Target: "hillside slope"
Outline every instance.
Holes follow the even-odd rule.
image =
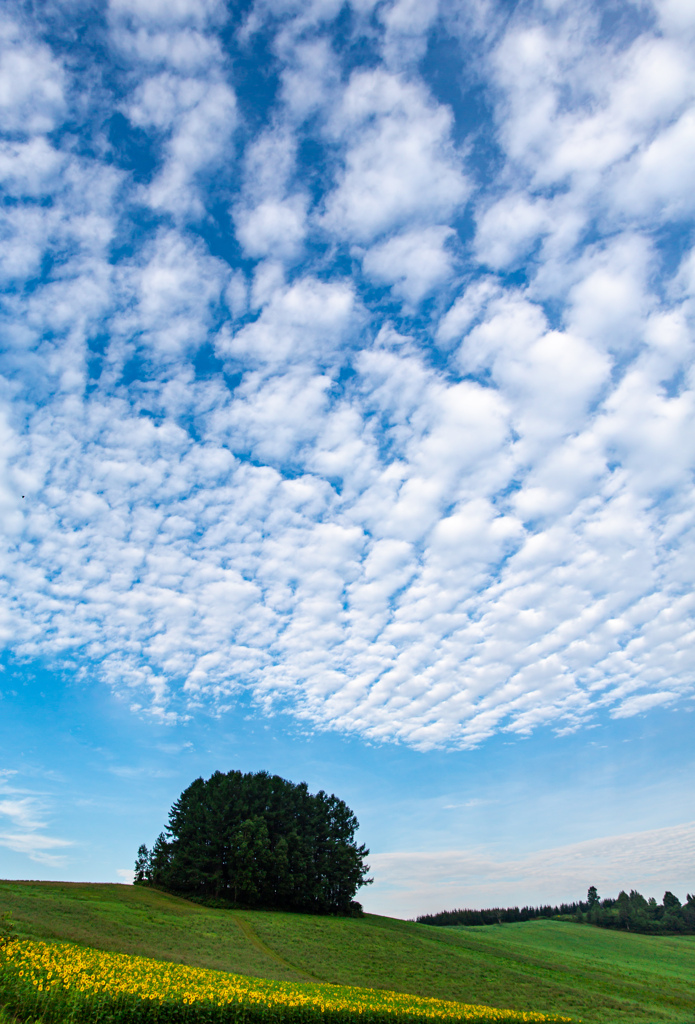
[[[209,910],[172,896],[139,887],[72,883],[0,882],[0,912],[12,911],[20,937],[68,939],[101,948],[281,980],[314,980],[387,989],[467,1002],[562,1013],[596,1024],[673,1022],[695,1024],[695,937],[664,938],[610,932],[579,925],[545,920],[486,928],[437,928],[370,915],[360,920],[265,912]]]

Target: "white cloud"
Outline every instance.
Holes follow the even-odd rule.
[[[658,693],[646,694],[640,695],[624,700],[618,708],[612,713],[612,717],[617,718],[625,718],[646,712],[654,707],[666,705],[674,702],[679,697],[677,693],[666,690]]]
[[[331,362],[334,351],[350,327],[354,312],[354,295],[350,284],[336,283],[327,284],[311,278],[304,278],[287,287],[274,290],[257,321],[239,330],[230,340],[220,339],[218,346],[221,355],[231,354],[260,363],[300,362],[309,357],[321,362],[324,358]]]
[[[308,198],[303,192],[288,193],[288,184],[295,170],[296,140],[290,132],[276,129],[264,132],[247,147],[244,157],[244,179],[243,198],[234,206],[233,213],[237,236],[246,254],[256,258],[269,257],[276,261],[287,260],[297,256],[305,236]]]
[[[188,25],[201,26],[220,13],[221,7],[219,0],[163,0],[109,0],[109,12],[112,17],[129,19],[136,24],[169,26]]]
[[[52,852],[60,850],[72,845],[70,841],[49,835],[43,830],[47,828],[45,800],[38,795],[17,788],[11,781],[16,772],[2,771],[0,775],[0,845],[14,852],[27,854],[32,861],[48,865],[60,865],[64,859],[60,854]],[[2,831],[1,826],[8,823],[13,831]]]
[[[303,240],[305,232],[305,199],[299,195],[284,201],[265,200],[252,209],[240,211],[236,219],[238,237],[246,253],[254,257],[269,256],[277,258],[294,256]]]
[[[65,156],[50,146],[44,138],[39,136],[31,139],[27,142],[5,142],[0,147],[0,178],[11,195],[20,196],[39,196],[48,192],[55,186],[55,180],[65,163]]]
[[[473,322],[481,315],[490,300],[500,296],[502,292],[500,285],[494,278],[486,276],[468,286],[463,295],[456,299],[452,306],[442,318],[437,328],[436,339],[444,347],[449,347],[454,340],[460,340],[468,331]]]
[[[614,40],[602,34],[596,5],[584,4],[581,14],[568,8],[548,20],[539,12],[517,12],[491,54],[491,75],[500,92],[496,107],[497,137],[505,157],[505,166],[486,196],[478,201],[478,228],[474,245],[481,259],[494,268],[506,268],[533,254],[536,293],[563,301],[574,282],[574,263],[586,232],[612,237],[627,228],[628,247],[642,228],[650,232],[664,219],[688,216],[692,200],[681,169],[688,164],[695,85],[695,62],[686,35],[667,14],[681,10],[678,3],[657,5],[665,16],[663,36],[646,29],[636,32],[626,45],[619,32]]]
[[[504,37],[495,56],[497,76],[507,92],[509,107],[501,133],[509,153],[531,172],[537,184],[565,181],[569,177],[579,184],[589,185],[592,176],[629,155],[647,133],[667,124],[692,91],[692,59],[678,41],[638,36],[631,46],[621,52],[596,37],[595,12],[590,13],[579,32],[572,18],[559,19],[554,30],[548,26],[518,23]],[[561,93],[563,89],[570,95],[562,102]]]
[[[215,416],[215,430],[220,438],[227,436],[237,452],[248,451],[265,462],[280,464],[293,461],[305,446],[315,443],[317,434],[323,427],[323,420],[329,405],[329,391],[332,385],[330,378],[297,373],[274,377],[265,381],[255,375],[248,375],[238,390],[236,402],[228,409],[218,411]]]
[[[253,201],[282,196],[295,168],[297,140],[289,131],[275,128],[261,133],[247,145],[244,155],[244,186],[246,195]]]
[[[237,124],[236,96],[228,81],[228,63],[217,32],[226,16],[223,6],[215,0],[207,0],[199,4],[184,0],[163,4],[158,0],[136,5],[129,0],[111,0],[109,7],[109,41],[120,63],[125,57],[130,65],[130,79],[134,87],[118,104],[134,125],[152,134],[163,157],[162,166],[148,185],[142,188],[140,198],[155,210],[169,213],[178,218],[198,218],[203,215],[206,190],[198,178],[204,172],[209,185],[211,171],[222,172],[233,156],[231,141]]]
[[[73,120],[101,100],[44,48],[12,29],[11,50],[36,59],[27,87],[1,86],[19,134],[1,144],[0,172],[13,200],[5,209],[3,350],[0,356],[2,558],[0,610],[3,637],[24,655],[71,659],[80,671],[97,671],[133,707],[167,722],[206,706],[225,707],[245,688],[266,708],[288,708],[311,725],[419,745],[473,746],[499,729],[524,734],[545,723],[561,731],[578,727],[599,710],[618,717],[690,700],[693,690],[693,568],[695,564],[693,256],[684,253],[674,275],[664,270],[660,220],[688,216],[690,199],[680,163],[688,156],[693,56],[672,27],[686,16],[675,2],[659,6],[668,39],[647,28],[617,47],[599,38],[596,17],[519,8],[502,34],[487,35],[484,13],[467,12],[455,31],[476,33],[501,155],[475,198],[476,234],[464,244],[454,222],[471,192],[450,109],[435,100],[412,63],[427,32],[429,11],[401,4],[356,14],[355,32],[375,32],[388,62],[346,73],[327,25],[338,9],[332,3],[257,10],[273,25],[280,90],[262,128],[246,118],[238,138],[245,152],[232,164],[236,104],[215,5],[112,5],[110,39],[128,65],[128,93],[117,101],[164,161],[148,186],[113,168],[113,151],[82,150],[45,133],[78,94]],[[418,301],[444,291],[457,297],[437,322],[415,316]],[[320,175],[307,181],[303,131],[329,150]],[[512,285],[503,273],[521,260],[528,282]],[[363,279],[392,288],[376,301]],[[236,266],[228,217],[245,258]]]
[[[363,260],[364,272],[376,282],[392,284],[394,294],[403,296],[408,302],[415,303],[452,276],[452,253],[444,247],[454,235],[453,229],[441,226],[436,226],[397,235],[369,250]]]
[[[589,249],[576,264],[582,278],[570,289],[567,319],[573,330],[590,340],[597,340],[609,350],[635,349],[641,341],[640,334],[645,316],[649,313],[651,304],[648,282],[649,263],[651,254],[647,245],[641,237],[624,235],[607,246]]]
[[[548,330],[543,312],[520,295],[508,294],[490,301],[485,319],[468,333],[460,349],[458,359],[463,370],[469,373],[487,371],[513,408],[511,424],[520,437],[516,447],[521,460],[537,453],[538,442],[546,444],[549,437],[570,433],[583,423],[589,406],[598,395],[609,374],[610,363],[601,351],[584,340],[581,334]]]
[[[219,299],[228,279],[227,267],[209,256],[205,249],[175,232],[162,231],[129,266],[124,267],[121,276],[122,310],[115,319],[114,326],[125,339],[134,336],[147,345],[155,355],[165,359],[178,356],[183,351],[195,349],[206,339],[211,322],[211,308]]]
[[[153,208],[167,210],[175,214],[188,213],[198,214],[202,210],[199,192],[195,186],[195,177],[198,172],[215,167],[228,150],[232,134],[236,125],[236,97],[226,82],[214,76],[190,78],[164,72],[143,82],[127,109],[129,119],[138,126],[155,128],[169,136],[164,146],[166,158],[163,168],[144,192],[146,200]]]
[[[122,30],[114,32],[114,40],[118,46],[129,54],[131,58],[158,65],[169,66],[184,74],[203,70],[211,64],[220,61],[222,56],[218,42],[197,31],[188,29],[172,32],[147,31],[143,27],[135,32]]]
[[[304,119],[325,105],[328,97],[334,93],[339,83],[339,64],[327,38],[318,38],[300,42],[289,48],[286,57],[287,63],[282,72],[282,97],[289,111],[295,118]]]
[[[0,799],[0,815],[8,817],[17,825],[24,829],[35,829],[42,826],[43,822],[38,819],[36,811],[36,801],[30,797],[25,797],[18,799]]]
[[[204,76],[213,67],[218,68],[224,61],[219,39],[209,30],[224,22],[225,17],[224,7],[216,0],[203,0],[199,3],[193,3],[188,0],[177,0],[173,3],[163,3],[159,0],[141,3],[130,0],[110,0],[108,7],[108,18],[110,29],[110,41],[119,53],[119,59],[126,55],[141,74],[150,65],[168,68],[185,75],[197,72]]]
[[[438,16],[438,2],[424,2],[424,0],[396,0],[384,5],[378,13],[385,29],[382,51],[386,66],[399,68],[415,62],[424,56],[427,48],[428,31]]]
[[[337,187],[326,199],[325,226],[350,240],[368,242],[384,232],[403,225],[435,221],[450,216],[468,197],[469,186],[461,168],[461,160],[450,140],[452,119],[448,108],[434,103],[422,86],[379,70],[353,73],[332,123],[332,132],[348,147]]]
[[[22,37],[19,26],[8,19],[3,19],[0,23],[0,126],[5,131],[34,134],[52,131],[65,108],[65,76],[61,64],[56,60],[48,47]]]
[[[257,0],[249,15],[239,31],[239,35],[244,44],[255,33],[260,31],[267,21],[273,18],[283,18],[285,22],[275,41],[275,45],[282,52],[303,36],[308,35],[325,23],[331,21],[339,14],[341,7],[341,0],[279,0]]]
[[[689,109],[674,123],[663,130],[632,159],[624,170],[618,172],[614,192],[614,202],[617,208],[631,212],[655,214],[668,218],[674,218],[693,212],[693,197],[687,170],[695,159],[695,109]]]
[[[400,852],[371,854],[369,862],[376,882],[365,894],[364,901],[369,912],[409,917],[462,907],[481,908],[495,906],[556,904],[584,899],[589,885],[596,885],[602,897],[617,896],[619,890],[635,888],[647,897],[654,896],[660,901],[665,888],[680,893],[682,900],[692,886],[690,868],[695,850],[695,824],[690,823],[672,827],[594,839],[567,846],[538,850],[523,857],[506,860],[486,849],[456,850],[437,852]]]
[[[547,204],[542,200],[531,200],[525,195],[515,195],[511,194],[498,201],[484,212],[479,219],[476,235],[476,247],[480,261],[495,269],[501,269],[526,255],[535,242],[550,229],[551,220]]]
[[[695,31],[695,16],[688,0],[657,0],[655,7],[662,25],[667,32],[677,34],[686,33]]]
[[[69,841],[51,837],[36,832],[24,833],[10,833],[0,832],[0,844],[17,853],[26,854],[33,862],[54,866],[64,863],[64,857],[55,854],[50,851],[66,848],[73,844]]]

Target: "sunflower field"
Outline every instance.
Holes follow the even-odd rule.
[[[472,1021],[511,1024],[570,1021],[567,1017],[476,1006],[372,989],[323,984],[290,983],[248,977],[123,954],[105,952],[72,944],[9,939],[0,946],[0,1002],[20,1020],[33,1020],[51,1024],[357,1024],[455,1024]]]

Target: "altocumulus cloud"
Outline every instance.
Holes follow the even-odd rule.
[[[651,0],[606,19],[599,4],[460,5],[417,2],[297,4],[259,0],[233,15],[220,3],[113,0],[103,8],[5,9],[0,30],[0,166],[3,188],[0,504],[3,535],[0,632],[18,656],[46,656],[98,675],[139,710],[167,719],[229,707],[244,690],[266,711],[288,711],[314,726],[420,746],[473,746],[497,730],[576,729],[600,708],[622,717],[693,699],[695,552],[693,318],[695,307],[692,168],[695,115],[695,14],[688,0]],[[8,794],[2,809],[42,846],[23,797]]]

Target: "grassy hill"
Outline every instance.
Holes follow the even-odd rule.
[[[371,915],[359,920],[265,912],[212,910],[151,890],[123,885],[26,882],[0,882],[0,912],[12,912],[19,937],[69,940],[100,948],[280,980],[319,981],[387,989],[467,1002],[567,1014],[591,1024],[655,1024],[662,1021],[695,1024],[695,936],[668,938],[621,933],[550,920],[476,928],[438,928]]]

